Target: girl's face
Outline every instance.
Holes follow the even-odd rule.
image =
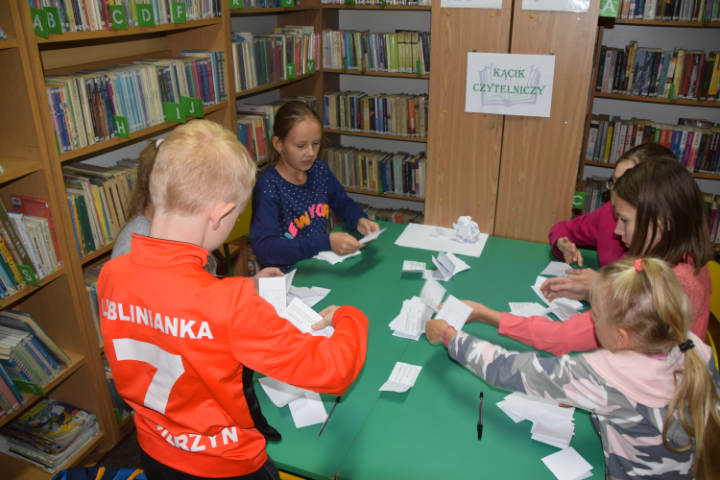
[[[614,232],[616,235],[620,236],[626,247],[629,247],[632,240],[635,228],[636,215],[637,209],[621,198],[613,191],[611,193],[611,199],[615,216],[617,220],[616,226]]]
[[[273,146],[278,152],[282,163],[294,170],[302,172],[309,170],[317,156],[320,146],[322,134],[321,125],[313,118],[307,117],[295,125],[283,140],[273,136]]]

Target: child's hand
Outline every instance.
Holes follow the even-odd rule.
[[[432,344],[436,344],[441,343],[443,339],[442,337],[445,330],[448,325],[446,321],[441,319],[432,319],[427,321],[426,326],[425,334],[428,341]],[[447,334],[449,338],[452,338],[456,331],[454,328],[450,327],[449,331]]]
[[[364,244],[360,244],[357,239],[348,233],[338,232],[330,233],[330,242],[332,251],[341,256],[350,254],[364,247]]]
[[[540,288],[545,297],[550,301],[560,297],[564,297],[579,300],[587,300],[591,284],[597,276],[597,272],[589,268],[587,269],[572,269],[567,271],[568,277],[556,277],[546,280]]]
[[[340,307],[336,305],[331,305],[322,310],[319,314],[323,317],[323,320],[317,322],[310,327],[314,330],[320,330],[328,326],[332,325],[332,321],[334,313]]]
[[[252,278],[253,284],[257,293],[259,290],[259,278],[275,277],[284,276],[283,272],[277,267],[268,267],[262,269],[255,274]]]
[[[379,230],[379,225],[375,222],[363,217],[359,219],[357,225],[356,230],[364,236]]]
[[[583,266],[583,259],[582,255],[575,244],[566,237],[562,237],[556,241],[556,246],[563,254],[565,262],[571,265],[576,262],[580,268]]]
[[[483,304],[469,300],[462,300],[465,304],[472,308],[472,312],[467,320],[471,322],[481,322],[498,327],[500,322],[501,313],[488,307]]]

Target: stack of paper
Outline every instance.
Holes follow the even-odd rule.
[[[294,299],[297,298],[310,307],[312,307],[328,295],[331,290],[320,287],[301,287],[291,286],[296,270],[293,270],[286,275],[279,277],[261,277],[259,280],[259,295],[274,306],[279,315],[283,316],[288,304]]]
[[[308,390],[301,389],[269,377],[263,377],[258,380],[263,389],[273,403],[279,408],[289,405],[292,417],[297,429],[310,425],[321,423],[325,421],[328,416],[323,403],[319,394]]]
[[[414,385],[423,367],[420,366],[397,361],[388,379],[379,389],[381,391],[404,392],[408,390]]]
[[[432,317],[433,310],[417,296],[404,300],[400,313],[390,322],[389,326],[393,331],[393,335],[417,341],[424,332],[426,321]]]
[[[570,447],[542,458],[543,462],[559,480],[581,480],[592,476],[592,467],[574,448]]]
[[[417,272],[424,273],[426,270],[426,264],[423,262],[404,260],[402,267],[402,272]]]
[[[428,279],[432,279],[446,281],[450,279],[456,274],[469,269],[471,267],[452,253],[448,252],[442,252],[436,257],[432,257],[433,264],[436,266],[437,270],[426,270],[423,274],[423,278]]]
[[[554,299],[553,301],[549,301],[543,294],[540,288],[547,279],[548,277],[538,276],[535,283],[531,288],[548,306],[548,312],[553,313],[561,320],[566,320],[580,311],[583,307],[583,305],[580,301],[563,297]]]
[[[516,423],[522,420],[530,420],[533,424],[531,435],[532,439],[561,448],[567,448],[574,434],[574,425],[573,418],[574,408],[563,408],[552,402],[535,397],[531,397],[518,393],[512,393],[496,404]]]
[[[331,250],[326,251],[322,251],[317,254],[313,258],[326,261],[333,265],[342,262],[347,259],[360,254],[362,252],[358,251],[342,256],[337,254]]]

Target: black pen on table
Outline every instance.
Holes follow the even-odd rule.
[[[341,400],[341,396],[337,396],[326,419],[322,425],[318,433],[318,438],[320,437],[322,433],[329,421],[337,405],[340,401]]]
[[[479,414],[477,425],[477,432],[478,440],[481,440],[483,431],[483,409],[484,395],[482,391],[481,390],[479,397],[479,411],[478,416]]]

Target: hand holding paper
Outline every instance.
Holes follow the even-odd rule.
[[[365,244],[369,242],[378,238],[386,229],[384,227],[383,229],[374,231],[370,233],[369,233],[357,241],[361,244]]]
[[[564,277],[558,277],[549,279],[542,284],[541,290],[546,297],[551,301],[557,298],[563,297],[578,300],[587,300],[590,287],[598,273],[590,268],[586,269],[573,269]]]

